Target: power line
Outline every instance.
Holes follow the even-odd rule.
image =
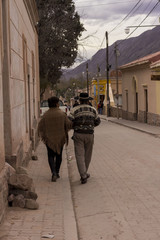
[[[138,3],[135,4],[135,5],[127,15],[123,18],[121,22],[117,24],[118,25],[114,27],[109,33],[109,34],[115,30],[123,21],[125,21],[130,14],[137,6],[141,1],[142,0],[139,0]]]
[[[85,1],[79,1],[75,2],[75,4],[88,3],[92,3],[94,1],[90,0],[92,1],[88,1],[84,0]],[[125,1],[122,2],[129,2],[125,0]],[[109,2],[108,4],[110,4]],[[119,2],[119,1],[118,0],[118,2]],[[112,3],[113,3],[113,2],[112,1]],[[115,3],[116,3],[116,2],[115,1]]]
[[[142,0],[139,0],[138,3],[136,3],[129,13],[123,18],[121,22],[117,24],[117,26],[112,29],[109,33],[109,34],[115,30],[121,23],[127,19],[127,18],[131,13],[137,6],[141,1]],[[104,42],[105,38],[105,35],[101,43],[100,48],[101,48]]]
[[[137,28],[141,26],[141,25],[148,17],[153,11],[157,6],[159,3],[160,2],[157,2],[147,15],[140,23],[130,34],[126,37],[123,41],[129,38],[137,29]],[[121,42],[117,45],[119,45],[123,42]]]
[[[76,6],[76,8],[80,8],[91,7],[95,7],[96,5],[96,7],[100,6],[111,5],[115,5],[120,3],[127,4],[130,2],[134,3],[132,2],[134,1],[127,1],[123,2],[119,1],[120,2],[112,3],[114,2],[110,3],[102,4],[90,5],[80,6]]]
[[[143,10],[141,13],[141,15],[143,15],[147,9],[154,0],[151,0]],[[144,4],[145,4],[145,1],[147,0],[144,0],[140,5],[133,13],[132,15],[134,15],[137,10]],[[136,20],[137,22],[140,18],[140,17],[139,15]]]
[[[139,3],[143,0],[139,0],[127,15],[123,18],[121,22],[117,24],[117,26],[112,29],[109,33],[110,33],[116,29],[121,23],[127,19],[130,14],[131,16],[144,4],[142,2],[139,6]],[[153,11],[157,6],[159,2],[160,4],[160,0],[158,0],[158,1],[150,11],[147,15],[134,30],[134,31],[131,32],[125,39],[120,42],[119,42],[118,46],[119,45],[124,41],[130,37],[137,29],[148,17]],[[143,9],[143,14],[149,6],[153,0],[151,0],[148,5],[144,8],[146,9]],[[104,35],[103,41],[102,41],[98,51],[100,50],[104,42],[105,38],[105,37]],[[114,53],[114,51],[112,51],[110,55],[110,58]],[[100,68],[101,66],[103,64],[100,64]],[[101,55],[103,54],[102,52]],[[131,14],[132,12],[132,15]]]

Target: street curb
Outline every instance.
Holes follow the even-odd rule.
[[[78,235],[76,219],[74,210],[72,198],[71,189],[69,178],[68,165],[67,167],[68,161],[67,147],[65,150],[65,154],[66,156],[64,161],[63,162],[63,180],[64,178],[63,185],[63,195],[64,221],[64,228],[65,240],[78,240]]]
[[[160,138],[160,135],[158,134],[156,134],[143,130],[142,129],[127,125],[119,122],[115,122],[114,120],[111,120],[106,117],[99,117],[102,119],[112,123],[117,124],[122,126],[127,127],[131,129],[136,130],[143,133],[150,135],[157,138]]]

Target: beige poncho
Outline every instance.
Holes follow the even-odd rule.
[[[70,121],[65,113],[57,107],[55,108],[50,108],[43,116],[39,123],[38,128],[38,134],[44,143],[55,152],[57,152],[59,155],[61,150],[61,149],[66,142],[68,143],[68,132],[72,127],[72,122]]]

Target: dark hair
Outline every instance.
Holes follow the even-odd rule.
[[[89,100],[87,99],[83,100],[85,99],[80,99],[80,103],[83,104],[88,104],[89,102]]]
[[[57,103],[59,102],[59,98],[54,96],[48,99],[48,104],[49,108],[53,108],[57,107]]]

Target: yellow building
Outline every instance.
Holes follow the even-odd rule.
[[[90,91],[90,96],[94,99],[92,100],[92,104],[97,110],[99,101],[102,101],[104,105],[104,108],[103,113],[105,114],[107,110],[107,80],[105,79],[98,79],[100,80],[94,79],[93,81],[92,79]],[[109,79],[109,89],[110,105],[112,106],[114,105],[114,101],[113,94],[111,86],[111,82]]]

